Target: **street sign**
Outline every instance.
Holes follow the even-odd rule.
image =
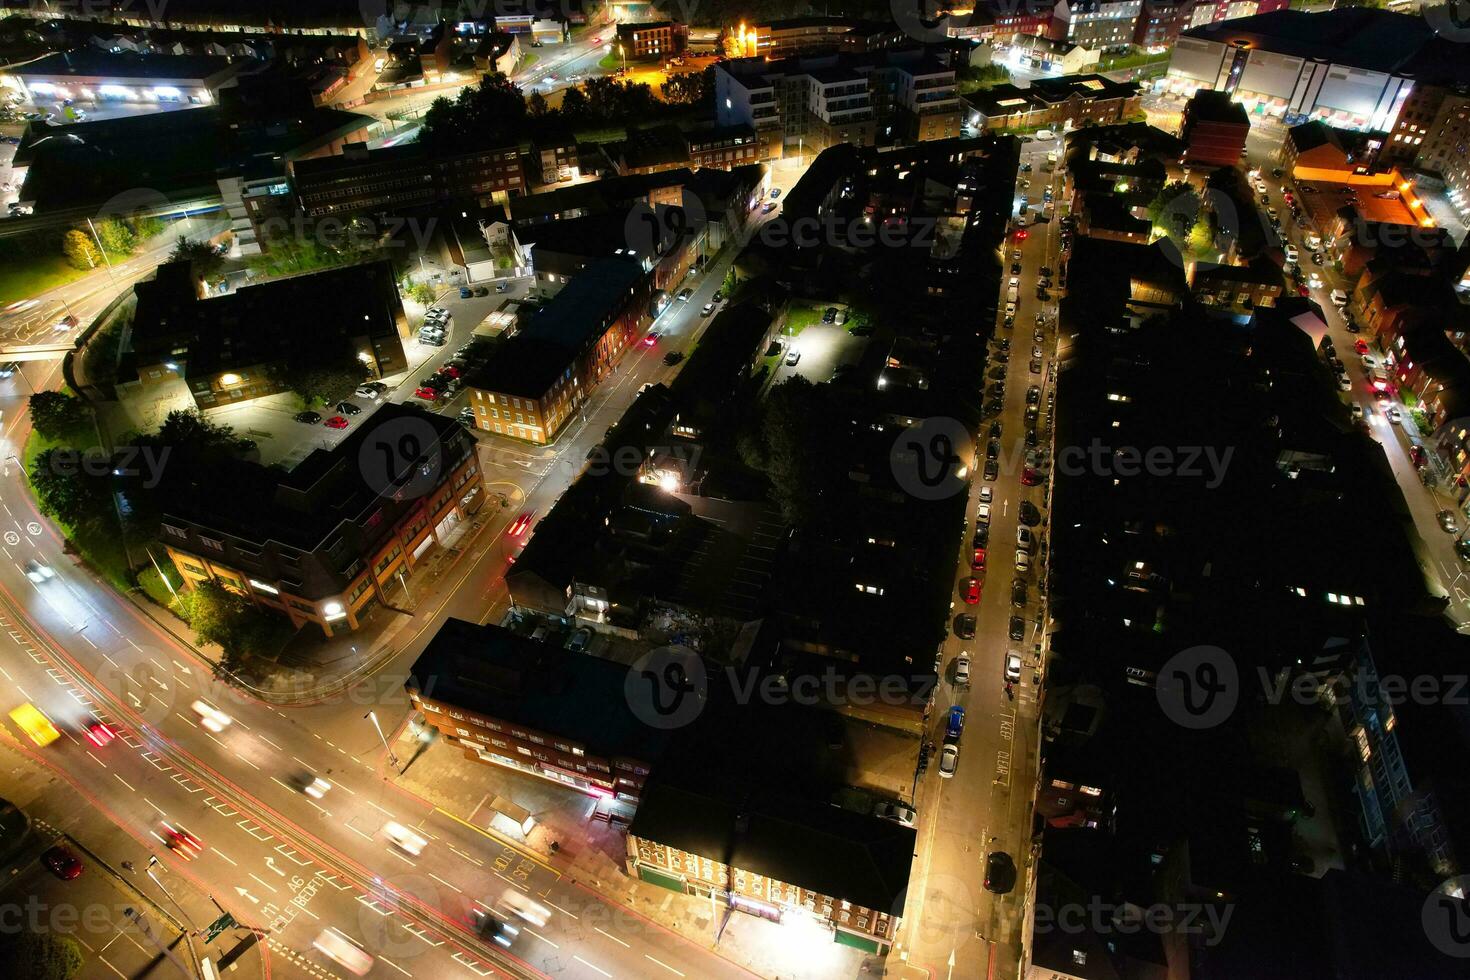
[[[225,913],[209,924],[205,931],[205,943],[212,942],[223,932],[228,929],[238,927],[238,923],[230,913]]]

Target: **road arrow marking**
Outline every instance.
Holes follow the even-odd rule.
[[[238,895],[247,899],[253,904],[259,904],[259,899],[252,895],[243,887],[236,886],[235,889]]]

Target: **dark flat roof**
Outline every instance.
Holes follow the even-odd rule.
[[[466,379],[467,386],[487,391],[537,399],[545,394],[559,376],[569,368],[573,361],[573,353],[560,344],[523,333],[512,338],[499,349],[489,363]]]
[[[49,55],[36,61],[9,69],[10,73],[20,76],[93,76],[150,79],[191,79],[208,80],[216,75],[227,72],[233,67],[231,59],[221,56],[193,55],[142,55],[130,52],[115,53],[84,47],[65,52]]]
[[[581,654],[573,654],[493,624],[480,625],[452,618],[446,621],[413,664],[406,685],[427,698],[580,742],[599,753],[652,763],[660,754],[668,733],[647,725],[631,710],[624,686],[630,669],[625,665]]]
[[[1405,69],[1435,35],[1423,17],[1354,6],[1315,13],[1295,10],[1280,10],[1248,17],[1226,20],[1185,31],[1181,36],[1228,44],[1243,42],[1261,50],[1383,72]]]
[[[637,283],[644,273],[636,262],[629,258],[612,257],[590,264],[533,316],[525,331],[527,335],[559,344],[575,354],[603,328],[604,316],[621,304],[621,297]]]

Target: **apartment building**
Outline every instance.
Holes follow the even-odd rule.
[[[882,23],[847,17],[805,16],[772,21],[742,29],[736,34],[738,55],[745,57],[761,57],[774,60],[797,56],[844,51],[858,53],[897,47],[911,41],[894,23]]]
[[[1094,51],[1104,51],[1126,48],[1133,43],[1137,21],[1143,8],[1142,0],[1061,0],[1053,11],[1048,35],[1052,40],[1069,42]]]
[[[516,337],[505,343],[487,367],[465,378],[478,429],[537,444],[550,444],[599,383],[613,370],[649,317],[653,294],[651,279],[636,260],[621,256],[602,260],[586,267],[547,304]]]
[[[1470,79],[1458,82],[1416,84],[1403,103],[1393,130],[1383,145],[1382,154],[1385,161],[1437,174],[1444,182],[1449,200],[1462,217],[1470,217]]]
[[[328,636],[357,629],[369,606],[391,604],[390,590],[402,591],[396,579],[414,568],[433,547],[449,545],[468,525],[467,520],[484,503],[483,484],[472,437],[452,418],[389,402],[379,407],[332,449],[316,449],[289,473],[242,460],[212,461],[206,473],[187,465],[165,467],[157,492],[164,502],[158,538],[189,588],[211,579],[263,606],[287,616],[295,627],[315,622]],[[361,460],[384,458],[371,448],[375,439],[402,447],[404,433],[412,433],[423,448],[412,458],[389,455],[386,468],[366,468]]]
[[[625,23],[618,24],[616,31],[617,43],[623,56],[632,59],[667,59],[682,52],[688,29],[667,20],[660,21]]]
[[[247,286],[220,297],[201,299],[188,260],[163,264],[153,279],[135,285],[137,304],[124,361],[132,376],[118,385],[125,392],[134,387],[146,388],[173,379],[183,379],[199,409],[223,407],[288,390],[274,369],[286,362],[358,360],[373,378],[408,370],[401,338],[408,327],[391,266],[387,260],[344,267]]]
[[[445,622],[414,663],[404,684],[415,709],[423,713],[425,724],[471,759],[564,784],[593,796],[637,802],[653,760],[659,755],[668,733],[647,724],[633,712],[624,691],[628,668],[617,662],[567,651],[494,624],[481,625],[452,618]]]
[[[414,142],[369,151],[366,144],[348,144],[341,156],[298,161],[291,165],[291,178],[301,210],[309,217],[405,209],[470,198],[483,202],[496,201],[527,193],[528,185],[518,146],[512,144],[453,154],[437,154]]]
[[[1246,141],[1250,128],[1249,119],[1243,107],[1223,92],[1205,90],[1196,93],[1185,106],[1182,118],[1181,137],[1186,143],[1182,161],[1188,166],[1230,167],[1239,162],[1244,155]]]
[[[1032,129],[1040,127],[1075,129],[1087,124],[1108,125],[1119,123],[1142,112],[1140,85],[1135,82],[1116,82],[1096,73],[1035,78],[1026,89],[1005,83],[962,97],[965,125],[974,130]]]
[[[740,125],[751,126],[763,148],[775,156],[796,152],[815,152],[840,143],[866,146],[910,140],[941,139],[958,135],[961,112],[952,69],[939,64],[920,49],[913,48],[860,55],[831,54],[770,62],[756,58],[737,59],[716,64],[716,124],[722,127]]]

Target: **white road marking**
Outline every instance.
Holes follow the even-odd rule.
[[[601,974],[611,980],[612,975],[606,971],[592,964],[579,956],[574,955],[572,958]]]
[[[612,935],[599,927],[594,927],[594,930],[626,948],[630,948],[630,944]]]
[[[680,977],[685,977],[684,973],[653,957],[651,955],[645,954],[645,958]]]
[[[114,772],[114,776],[128,788],[130,792],[136,792],[136,790],[118,775]]]
[[[543,942],[555,948],[559,949],[559,945],[530,929],[526,927],[523,931]]]

